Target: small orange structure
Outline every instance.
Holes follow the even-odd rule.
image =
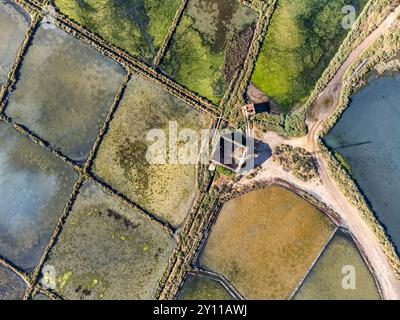
[[[247,117],[255,115],[256,113],[255,105],[253,104],[248,104],[243,107],[244,111],[244,112]]]

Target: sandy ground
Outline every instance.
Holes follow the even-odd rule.
[[[286,139],[272,132],[262,135],[261,140],[273,147],[282,144],[289,144],[295,146],[300,146],[315,154],[319,165],[320,180],[305,183],[284,170],[270,159],[264,163],[256,178],[249,179],[245,177],[239,184],[249,184],[258,181],[270,181],[276,178],[282,179],[314,196],[329,206],[341,216],[344,226],[348,228],[358,243],[373,271],[380,287],[383,298],[391,300],[400,300],[400,282],[390,264],[387,257],[374,233],[365,222],[356,208],[352,206],[341,192],[334,179],[330,177],[323,161],[319,155],[317,146],[319,133],[323,128],[325,122],[338,106],[341,90],[343,86],[343,78],[346,71],[367,48],[384,33],[388,31],[398,18],[400,14],[400,6],[387,17],[378,28],[369,35],[351,54],[328,85],[315,101],[312,111],[307,120],[311,132],[303,138]],[[324,102],[328,96],[332,103],[327,107]]]

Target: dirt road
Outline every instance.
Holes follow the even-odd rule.
[[[384,299],[393,299],[400,300],[400,282],[389,262],[387,257],[374,233],[363,219],[358,211],[346,198],[341,192],[334,179],[330,177],[324,162],[318,152],[319,135],[326,121],[338,106],[345,74],[348,69],[372,43],[388,30],[398,18],[400,14],[400,7],[398,7],[353,51],[314,103],[312,111],[307,121],[310,131],[306,138],[294,139],[286,139],[272,132],[265,134],[261,139],[273,147],[283,143],[302,147],[316,154],[319,167],[320,181],[309,183],[304,183],[285,171],[270,160],[263,164],[262,169],[256,177],[248,180],[244,179],[243,184],[252,183],[256,180],[265,181],[280,178],[313,195],[336,211],[341,217],[345,226],[350,230],[369,264],[377,280]],[[331,104],[326,106],[327,98]]]

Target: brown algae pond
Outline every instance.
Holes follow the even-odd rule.
[[[170,121],[176,121],[178,131],[184,128],[192,129],[199,133],[202,128],[209,128],[211,119],[171,95],[150,81],[133,75],[128,85],[118,109],[110,125],[109,131],[101,145],[93,167],[94,174],[102,180],[153,214],[175,226],[181,225],[188,212],[196,195],[196,166],[192,164],[150,164],[146,159],[147,148],[152,144],[145,139],[150,129],[158,129],[163,130],[168,138]]]
[[[62,213],[78,175],[71,167],[48,151],[19,133],[6,123],[0,123],[0,251],[1,255],[22,269],[32,271],[37,265]]]
[[[89,46],[63,31],[54,27],[42,24],[35,35],[32,43],[23,62],[20,72],[20,77],[15,90],[10,97],[6,112],[14,121],[23,125],[51,144],[53,148],[59,150],[74,160],[81,161],[85,160],[90,151],[98,133],[105,120],[119,87],[122,83],[124,76],[124,71],[119,65],[104,56]]]
[[[189,274],[186,279],[181,290],[178,295],[177,300],[236,300],[226,289],[222,284],[217,281],[205,276],[200,276],[192,274]]]
[[[89,182],[85,182],[81,189],[56,245],[52,250],[46,262],[42,280],[63,297],[70,299],[126,299],[131,300],[154,299],[158,283],[167,266],[169,258],[175,245],[173,237],[160,225],[151,221],[140,213],[122,204],[114,197],[106,193],[99,187]],[[47,277],[53,273],[56,278]]]
[[[30,21],[29,15],[10,1],[3,1],[0,2],[0,80],[0,87],[4,84],[7,79],[8,73],[16,58],[18,51],[24,40],[26,30],[28,29]]]
[[[350,235],[340,231],[338,231],[317,262],[294,297],[297,300],[379,300],[380,296],[376,286],[374,279]],[[355,275],[353,280],[348,277]]]
[[[337,226],[323,213],[288,189],[276,186],[271,186],[264,189],[256,190],[229,201],[224,206],[211,230],[209,237],[200,256],[199,263],[206,268],[222,275],[247,299],[288,299],[304,277],[331,237]]]

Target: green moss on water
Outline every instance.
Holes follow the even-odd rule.
[[[191,27],[191,19],[185,16],[182,20],[175,38],[176,43],[168,53],[162,67],[179,82],[199,93],[203,96],[209,98],[212,102],[217,103],[222,95],[221,78],[220,68],[223,62],[223,53],[213,53],[209,45],[202,40],[200,33]],[[197,61],[197,63],[192,62]]]
[[[193,275],[189,274],[177,298],[179,300],[235,300],[225,288],[222,284],[217,281],[211,279],[207,277]]]
[[[307,0],[303,1],[293,0],[281,0],[278,4],[274,13],[258,58],[252,80],[255,85],[280,105],[282,111],[288,112],[296,105],[305,101],[319,78],[335,54],[348,31],[343,28],[341,24],[345,15],[341,12],[343,7],[347,5],[355,5],[358,14],[367,1],[363,0],[353,0],[349,1],[343,0]]]
[[[231,178],[235,177],[235,172],[227,168],[220,165],[219,164],[216,168],[216,173],[220,176],[225,176]]]
[[[70,17],[90,30],[102,36],[104,39],[134,55],[140,56],[146,60],[152,59],[163,42],[177,10],[180,4],[180,0],[162,0],[164,1],[155,0],[56,0],[55,4],[62,12]]]
[[[170,47],[162,64],[162,68],[178,82],[205,97],[218,104],[223,95],[226,88],[229,84],[225,80],[223,70],[227,46],[235,37],[248,28],[257,20],[257,13],[235,1],[221,0],[189,0],[188,6],[177,29]]]
[[[339,231],[335,236],[318,261],[298,292],[295,297],[296,300],[378,300],[380,297],[374,279],[350,236]],[[344,280],[347,285],[346,277],[348,271],[346,271],[348,266],[354,269],[355,283],[355,288],[346,289],[342,284]]]

